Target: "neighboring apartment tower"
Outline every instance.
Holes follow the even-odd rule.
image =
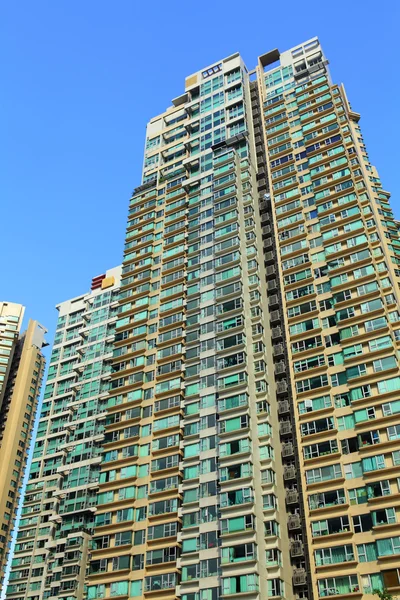
[[[88,549],[93,523],[100,464],[110,368],[109,360],[112,356],[112,347],[117,309],[116,304],[121,268],[117,267],[93,279],[91,292],[57,305],[59,315],[29,478],[26,490],[7,593],[8,598],[28,598],[32,600],[57,597],[64,600],[83,597]]]
[[[88,599],[119,597],[194,600],[214,600],[238,595],[250,599],[372,596],[374,589],[399,590],[400,450],[400,373],[397,354],[399,336],[398,234],[386,193],[368,159],[358,123],[359,115],[350,108],[343,87],[333,85],[317,38],[281,54],[276,50],[260,57],[255,71],[249,73],[237,53],[187,78],[185,92],[148,125],[142,186],[136,188],[130,202],[112,378],[88,586]]]
[[[278,311],[269,313],[277,336],[282,335],[286,355],[281,369],[288,369],[290,415],[282,426],[296,431],[297,453],[293,468],[300,471],[303,507],[298,518],[307,526],[312,589],[315,598],[330,596],[373,598],[377,590],[387,589],[395,596],[400,592],[400,405],[399,401],[400,377],[398,346],[400,339],[400,240],[389,202],[389,193],[383,190],[377,171],[370,163],[359,125],[360,115],[352,110],[343,87],[332,84],[325,69],[326,61],[316,39],[281,55],[280,68],[269,71],[269,62],[278,56],[274,52],[259,58],[258,73],[265,83],[260,86],[270,195],[263,210],[263,218],[270,219],[273,231],[272,250],[265,257],[273,266],[269,277],[277,281],[278,294],[268,300]]]
[[[5,570],[9,556],[9,549],[20,496],[28,453],[45,363],[41,350],[45,344],[44,339],[45,329],[35,321],[29,321],[27,330],[21,335],[21,327],[25,309],[22,305],[8,302],[0,302],[0,521],[1,525],[0,538],[0,591],[3,584]]]

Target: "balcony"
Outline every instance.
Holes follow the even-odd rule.
[[[282,445],[282,456],[285,457],[293,456],[294,454],[294,447],[292,443],[290,442],[288,442]]]
[[[264,258],[264,259],[266,263],[274,263],[276,259],[276,255],[274,251],[269,251],[265,253]]]
[[[290,553],[291,557],[296,557],[303,556],[304,554],[304,546],[302,541],[296,540],[292,542],[290,548]]]
[[[274,371],[276,375],[278,375],[286,373],[286,363],[283,361],[279,361],[281,362],[276,363],[274,367]]]
[[[299,492],[296,490],[288,490],[286,494],[286,503],[289,504],[297,504],[299,500]]]
[[[277,327],[272,328],[272,338],[273,340],[277,340],[282,338],[282,331],[281,327],[277,326]]]
[[[279,425],[280,436],[281,435],[291,435],[293,430],[291,421],[281,421]]]
[[[290,412],[290,405],[288,401],[287,400],[283,400],[278,402],[278,414],[281,415],[286,414]]]
[[[277,393],[278,394],[284,394],[288,392],[288,385],[286,380],[282,380],[277,383],[277,389],[276,387]]]
[[[270,217],[269,213],[264,212],[261,216],[262,225],[265,226],[270,224]]]
[[[273,346],[273,355],[275,358],[284,355],[284,348],[283,344],[276,344],[274,345]]]
[[[305,585],[307,582],[307,576],[306,572],[304,568],[295,568],[293,571],[293,583],[295,586],[298,585]]]
[[[289,480],[297,478],[296,477],[296,469],[294,465],[290,465],[288,466],[284,466],[283,476],[285,481]]]
[[[270,313],[270,319],[271,323],[276,323],[281,321],[281,315],[279,310],[275,310]]]
[[[268,265],[266,269],[266,274],[267,278],[271,278],[276,276],[276,269],[275,265]]]
[[[290,515],[288,519],[288,529],[291,531],[296,530],[301,528],[301,519],[299,515],[295,514],[296,515]]]
[[[268,300],[268,304],[270,308],[279,306],[280,302],[280,299],[278,294],[274,294],[274,295],[269,296]]]
[[[263,245],[264,249],[268,250],[272,249],[273,245],[273,242],[271,237],[269,235],[268,237],[264,239]]]
[[[272,291],[277,289],[277,281],[276,279],[272,279],[267,282],[267,289],[268,291]]]

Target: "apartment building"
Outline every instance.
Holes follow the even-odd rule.
[[[376,591],[386,589],[395,596],[400,590],[399,552],[400,426],[398,343],[400,338],[399,287],[399,242],[397,226],[389,202],[389,193],[383,189],[376,169],[371,165],[359,124],[360,115],[351,108],[343,86],[334,85],[325,71],[326,60],[315,39],[281,56],[281,67],[269,72],[270,55],[259,58],[259,72],[264,71],[264,85],[260,87],[263,110],[263,125],[270,187],[265,212],[271,223],[272,247],[266,258],[273,265],[271,277],[277,280],[277,296],[269,299],[279,309],[270,313],[277,335],[282,335],[286,352],[282,369],[287,369],[288,399],[292,409],[284,426],[296,430],[297,454],[293,467],[300,472],[303,503],[299,518],[305,520],[309,538],[309,559],[313,596],[372,597]],[[287,73],[292,72],[294,85],[288,84]]]
[[[83,598],[89,546],[93,524],[97,489],[100,476],[101,449],[106,421],[107,394],[109,385],[114,330],[117,313],[116,303],[121,268],[117,267],[92,280],[91,290],[86,294],[61,303],[57,307],[59,314],[28,482],[26,490],[6,597],[35,599],[44,598]]]
[[[187,78],[184,93],[173,100],[173,106],[148,124],[142,186],[135,190],[130,202],[120,299],[121,319],[117,322],[111,398],[117,406],[108,409],[117,421],[106,430],[102,469],[107,482],[100,485],[88,586],[88,598],[127,596],[200,600],[229,596],[303,598],[333,596],[372,596],[375,589],[399,588],[399,450],[398,385],[398,234],[386,193],[368,157],[359,125],[359,115],[351,109],[344,88],[332,83],[318,38],[280,54],[276,49],[260,57],[255,71],[248,72],[239,55],[233,55]]]
[[[45,330],[37,321],[29,321],[27,329],[23,334],[21,331],[25,308],[19,304],[8,302],[0,302],[0,475],[0,591],[3,585],[5,571],[9,557],[9,552],[27,459],[41,385],[45,361],[41,350],[45,344],[44,338]]]
[[[291,557],[291,543],[304,547],[302,523],[298,523],[297,506],[287,509],[286,494],[296,480],[282,455],[278,391],[280,372],[276,383],[268,308],[267,279],[259,198],[266,190],[266,179],[260,177],[252,111],[254,90],[242,59],[236,54],[186,79],[186,91],[174,100],[171,108],[148,123],[142,186],[136,188],[130,202],[120,296],[120,317],[117,323],[108,415],[116,421],[106,427],[99,492],[88,582],[88,598],[123,596],[212,600],[233,594],[243,594],[254,598],[281,595],[293,598],[297,590],[307,596],[306,561],[304,553]],[[294,453],[290,435],[285,434],[285,457]]]
[[[400,514],[400,378],[397,345],[400,338],[399,287],[399,232],[386,193],[368,156],[359,125],[360,115],[351,108],[343,86],[332,82],[319,40],[314,38],[287,51],[272,50],[258,58],[256,69],[249,71],[236,53],[186,78],[185,91],[147,125],[142,181],[130,199],[108,390],[104,390],[97,496],[87,539],[80,538],[75,549],[83,555],[76,586],[61,587],[56,577],[50,591],[13,589],[12,599],[58,596],[71,600],[86,593],[89,600],[116,598],[211,600],[239,597],[245,600],[347,598],[372,600],[377,589],[399,594]]]

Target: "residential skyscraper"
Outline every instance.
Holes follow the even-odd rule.
[[[44,395],[28,483],[26,490],[7,593],[9,597],[47,598],[52,597],[62,598],[83,597],[89,545],[93,523],[97,488],[100,475],[100,454],[106,417],[107,395],[111,367],[109,360],[112,356],[112,344],[117,313],[116,302],[121,268],[117,267],[93,279],[90,292],[57,305],[59,315]]]
[[[81,544],[79,553],[91,548],[86,580],[88,600],[119,598],[210,600],[238,597],[248,599],[372,598],[375,590],[387,588],[395,595],[400,588],[400,477],[400,376],[397,347],[400,340],[399,285],[400,239],[386,193],[366,152],[356,112],[351,109],[344,88],[333,83],[317,37],[280,54],[276,49],[258,58],[256,69],[249,71],[236,53],[186,78],[184,93],[174,99],[171,107],[148,123],[142,181],[130,199],[109,390],[105,391],[101,465],[92,538]],[[13,591],[13,600],[61,595],[66,600],[82,596],[84,557],[74,586],[52,591]]]
[[[399,587],[398,567],[400,430],[397,395],[400,382],[397,349],[399,336],[398,235],[386,193],[367,154],[358,123],[359,115],[351,109],[343,87],[332,83],[319,42],[316,38],[281,54],[275,50],[260,57],[256,69],[250,73],[237,53],[187,78],[184,93],[173,100],[173,106],[148,123],[142,185],[135,190],[130,202],[120,299],[121,317],[117,324],[109,414],[116,422],[106,428],[102,469],[106,481],[100,484],[88,592],[90,600],[120,596],[212,600],[231,596],[299,598],[372,595],[374,589]]]
[[[36,321],[29,321],[26,332],[20,333],[25,309],[22,305],[9,302],[0,302],[0,475],[0,591],[3,584],[5,570],[9,556],[9,549],[16,516],[34,422],[38,399],[40,392],[45,361],[41,350],[45,344],[44,339],[45,329]]]

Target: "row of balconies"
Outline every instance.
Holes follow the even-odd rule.
[[[263,244],[266,267],[267,285],[267,291],[271,294],[268,298],[268,304],[270,311],[269,317],[272,325],[273,357],[282,359],[274,365],[275,377],[285,375],[287,367],[284,360],[285,350],[283,343],[283,331],[280,325],[282,318],[279,308],[281,304],[281,299],[278,291],[277,278],[278,272],[276,262],[276,254],[273,248],[271,217],[263,219],[263,234],[266,238]],[[293,567],[293,586],[303,586],[307,584],[307,577],[305,569]],[[283,476],[285,483],[296,479],[297,471],[294,464],[284,465]],[[283,459],[294,458],[294,447],[292,441],[287,441],[282,444],[282,455]],[[299,515],[290,515],[288,519],[288,531],[295,531],[301,529],[301,519]],[[290,552],[293,558],[302,556],[304,551],[302,541],[293,541]],[[291,421],[281,421],[279,425],[281,436],[291,436],[293,430]],[[286,501],[288,505],[298,504],[299,494],[297,490],[288,489],[286,493]],[[278,415],[290,414],[290,407],[289,400],[278,400]],[[278,396],[288,394],[288,383],[286,378],[276,382]],[[270,209],[269,202],[263,202],[260,207],[261,211]]]

